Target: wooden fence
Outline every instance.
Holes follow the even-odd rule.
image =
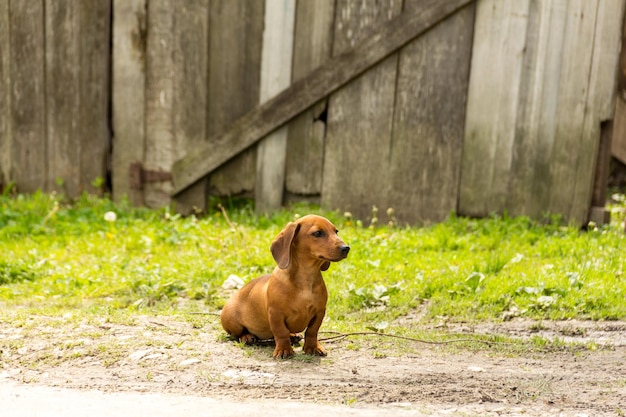
[[[209,195],[252,195],[260,211],[271,211],[287,201],[306,199],[367,219],[374,205],[383,210],[391,206],[401,222],[442,221],[451,211],[479,217],[494,212],[540,217],[546,213],[562,214],[566,220],[581,224],[587,220],[594,188],[610,138],[625,0],[84,0],[24,0],[0,3],[0,182],[14,181],[20,191],[59,189],[71,197],[87,189],[96,177],[110,177],[113,195],[153,207],[176,202],[179,211],[203,210]]]
[[[0,185],[14,182],[19,191],[28,193],[41,189],[48,191],[60,191],[74,197],[84,191],[99,192],[99,183],[105,180],[107,156],[110,148],[109,87],[110,27],[110,3],[106,1],[54,1],[17,0],[12,2],[0,1]]]

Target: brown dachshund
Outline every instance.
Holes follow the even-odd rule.
[[[350,248],[337,235],[337,228],[323,216],[308,215],[289,223],[277,236],[272,243],[270,249],[277,265],[271,274],[262,276],[251,281],[232,296],[223,308],[221,315],[222,325],[226,332],[245,343],[252,343],[258,340],[274,338],[276,347],[273,353],[273,358],[287,358],[295,354],[289,338],[306,329],[303,350],[308,355],[326,356],[326,351],[318,341],[318,331],[324,318],[328,294],[321,272],[327,270],[332,262],[337,262],[347,257]]]

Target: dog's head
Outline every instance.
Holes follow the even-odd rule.
[[[270,249],[275,260],[281,269],[286,269],[294,261],[300,264],[306,265],[319,263],[320,270],[324,271],[328,269],[331,262],[337,262],[347,257],[350,249],[338,236],[336,227],[326,218],[315,215],[307,215],[294,222],[290,222],[277,236],[272,243]]]

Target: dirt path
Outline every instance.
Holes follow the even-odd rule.
[[[242,402],[253,407],[280,399],[283,405],[304,403],[309,406],[340,407],[349,415],[382,415],[391,412],[401,415],[585,416],[623,416],[626,412],[626,322],[595,323],[591,322],[533,323],[521,321],[501,325],[457,326],[455,332],[495,333],[526,337],[536,334],[598,345],[596,350],[565,350],[561,352],[508,354],[488,349],[478,352],[462,351],[438,346],[374,338],[351,339],[327,345],[329,357],[311,359],[302,355],[287,361],[275,361],[270,358],[271,348],[244,348],[222,340],[222,333],[212,317],[199,317],[195,327],[189,323],[163,317],[138,317],[133,325],[110,323],[78,323],[70,318],[60,319],[36,317],[17,327],[0,323],[0,384],[17,392],[25,387],[52,387],[103,392],[107,395],[137,395],[157,395],[167,399],[190,396],[202,401]],[[222,415],[227,415],[227,406],[221,407]]]

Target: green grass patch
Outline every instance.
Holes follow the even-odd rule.
[[[227,297],[220,284],[233,273],[247,281],[274,268],[269,243],[289,220],[311,212],[327,216],[339,227],[341,237],[353,247],[347,260],[333,265],[324,275],[330,293],[325,328],[354,331],[381,328],[414,310],[423,311],[423,320],[500,320],[518,316],[536,319],[626,319],[624,262],[625,233],[619,224],[584,231],[561,224],[556,218],[542,223],[523,217],[494,216],[484,219],[469,219],[452,215],[446,222],[424,227],[399,227],[393,223],[371,226],[338,212],[323,211],[314,206],[298,205],[271,216],[257,216],[248,202],[226,204],[228,220],[218,208],[203,217],[180,217],[167,209],[149,210],[86,195],[71,204],[54,195],[39,193],[30,196],[0,197],[0,314],[61,314],[108,315],[114,320],[130,320],[135,313],[157,312],[161,314],[219,310]],[[616,213],[623,213],[623,205],[616,204]]]

